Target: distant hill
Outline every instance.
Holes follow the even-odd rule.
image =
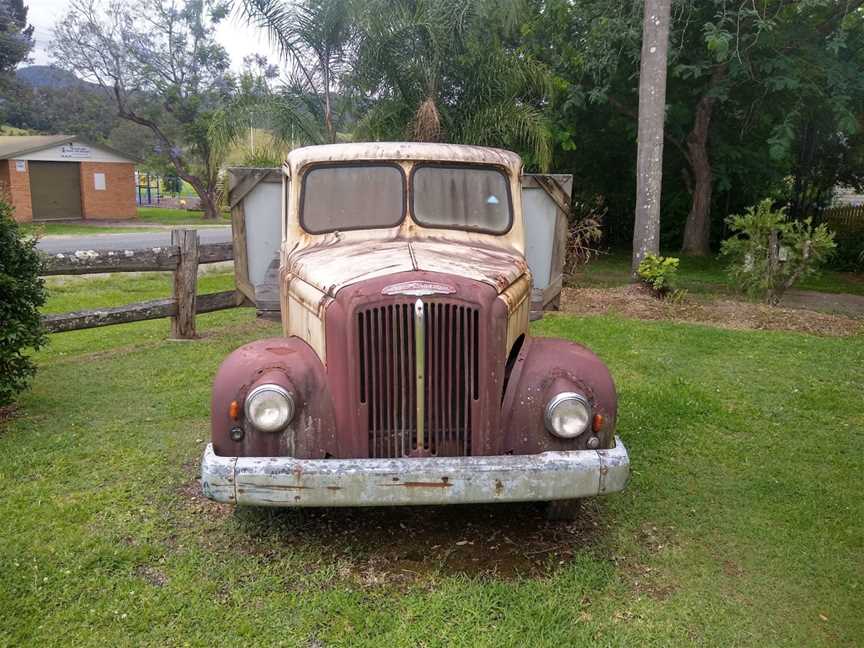
[[[34,65],[16,69],[16,75],[17,79],[35,88],[97,87],[95,85],[86,82],[80,79],[70,72],[50,65]]]

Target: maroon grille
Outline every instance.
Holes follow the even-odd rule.
[[[358,313],[359,399],[368,411],[369,456],[377,458],[406,456],[417,450],[415,354],[413,304],[403,303],[371,308]],[[433,302],[425,304],[426,335],[424,384],[425,388],[425,450],[437,456],[466,456],[471,454],[472,405],[479,397],[479,309],[458,304]]]

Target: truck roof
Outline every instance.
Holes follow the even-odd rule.
[[[505,167],[517,176],[522,172],[522,159],[513,152],[501,149],[477,146],[434,143],[406,142],[361,142],[352,143],[310,146],[295,149],[289,153],[286,164],[294,176],[300,169],[310,163],[335,162],[406,160],[476,164],[492,164]]]

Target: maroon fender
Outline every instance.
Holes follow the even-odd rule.
[[[617,413],[617,396],[613,380],[605,364],[592,352],[583,346],[564,340],[548,338],[527,338],[509,369],[510,373],[502,404],[501,418],[506,452],[514,454],[530,454],[547,451],[560,451],[584,449],[593,432],[586,432],[574,440],[558,438],[546,430],[544,419],[546,405],[555,394],[567,391],[579,392],[589,400],[594,414],[602,415],[602,423],[596,434],[599,438],[599,448],[611,448],[614,444],[614,432]]]
[[[214,380],[211,408],[212,440],[216,454],[222,456],[292,456],[300,458],[323,458],[337,455],[334,411],[324,367],[313,350],[298,337],[265,339],[253,342],[237,349],[228,356],[221,365]],[[246,396],[254,387],[267,383],[277,384],[292,394],[295,402],[295,413],[289,425],[283,430],[275,433],[258,431],[246,421],[243,407]],[[234,441],[231,437],[231,430],[238,427],[243,431],[242,440]],[[232,401],[236,401],[238,406],[237,419],[232,419],[230,410]]]

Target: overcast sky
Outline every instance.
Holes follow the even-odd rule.
[[[277,63],[277,56],[269,47],[265,36],[260,30],[252,29],[240,24],[235,18],[231,17],[220,25],[216,33],[217,41],[223,45],[231,56],[232,66],[236,69],[241,68],[243,57],[250,54],[259,53],[266,55],[271,63]],[[53,35],[53,28],[56,23],[68,10],[69,0],[24,0],[24,4],[29,7],[28,22],[35,27],[34,37],[37,43],[32,54],[33,63],[43,65],[51,64],[50,45]]]

